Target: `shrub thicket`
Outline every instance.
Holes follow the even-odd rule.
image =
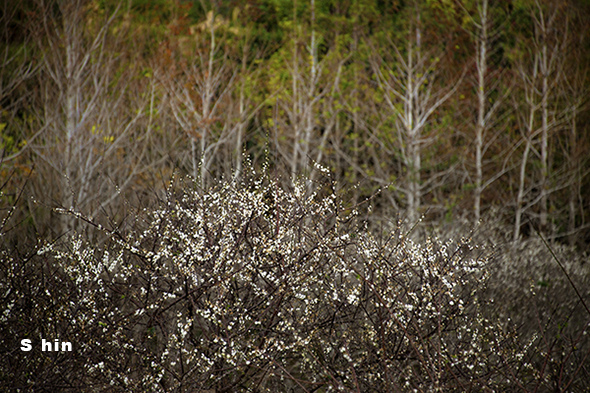
[[[530,307],[522,315],[536,316],[541,328],[509,321],[514,307],[539,303],[526,296],[503,298],[501,278],[511,294],[516,293],[499,257],[465,238],[445,242],[432,238],[415,243],[399,225],[384,233],[371,230],[358,217],[357,210],[344,205],[328,183],[309,196],[307,185],[296,180],[291,188],[267,177],[254,177],[239,184],[223,182],[208,190],[200,190],[193,181],[174,181],[156,210],[137,210],[125,225],[102,226],[75,212],[67,211],[104,234],[106,241],[91,245],[88,235],[76,234],[36,245],[30,253],[21,254],[6,244],[2,249],[0,320],[0,387],[24,391],[145,391],[163,392],[304,391],[444,392],[531,391],[582,391],[588,379],[586,330],[590,315],[581,312],[582,297],[558,305],[560,320],[573,323],[555,330],[543,312]],[[22,338],[70,341],[75,347],[73,352],[42,352],[37,344],[30,353],[19,349]]]

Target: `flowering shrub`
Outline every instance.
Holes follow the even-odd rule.
[[[585,392],[590,383],[590,373],[587,364],[590,354],[590,341],[587,336],[590,325],[590,267],[588,254],[554,241],[549,245],[539,232],[517,242],[512,242],[511,227],[496,218],[502,215],[500,211],[491,211],[480,227],[472,233],[475,244],[488,244],[493,247],[495,257],[488,267],[489,278],[485,289],[478,292],[495,304],[486,311],[488,318],[518,327],[519,345],[527,351],[522,351],[518,361],[507,367],[507,373],[518,377],[517,390],[530,392],[551,391]],[[458,236],[461,232],[446,227],[446,236]]]
[[[486,285],[490,276],[488,253],[466,240],[442,242],[432,238],[421,244],[414,243],[399,226],[386,234],[368,230],[356,217],[357,211],[347,207],[330,191],[330,183],[310,195],[302,181],[288,188],[263,176],[237,185],[227,182],[205,191],[182,179],[170,186],[158,209],[136,212],[128,229],[104,227],[74,212],[65,212],[93,225],[106,236],[104,243],[92,244],[80,234],[38,246],[34,253],[26,257],[1,252],[6,268],[1,278],[3,298],[0,320],[0,337],[12,360],[0,360],[2,385],[31,390],[151,391],[155,392],[234,391],[507,391],[527,385],[525,379],[536,374],[527,357],[536,336],[523,343],[507,320],[490,319],[494,309]],[[75,343],[74,353],[32,351],[33,355],[18,351],[8,337],[59,338]]]
[[[590,382],[590,371],[587,363],[590,358],[590,341],[587,336],[590,325],[590,268],[588,255],[576,251],[570,247],[556,242],[549,246],[541,236],[537,235],[501,249],[501,257],[490,271],[490,283],[487,294],[503,307],[496,310],[500,318],[511,320],[514,325],[518,326],[521,339],[530,341],[532,344],[523,361],[530,365],[531,374],[523,376],[523,383],[528,382],[526,386],[529,391],[540,391],[544,390],[582,392],[587,390]]]

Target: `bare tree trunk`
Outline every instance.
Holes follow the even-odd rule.
[[[549,92],[548,85],[549,72],[548,68],[547,53],[547,44],[545,39],[543,39],[541,61],[542,88],[541,95],[541,125],[542,129],[541,136],[541,189],[540,224],[542,232],[546,230],[548,221],[547,212],[548,205],[547,190],[548,166],[548,135],[549,131],[548,122],[548,96]],[[545,35],[546,31],[541,34]]]
[[[548,32],[544,12],[537,0],[536,5],[539,12],[536,22],[536,27],[537,33],[540,37],[541,52],[540,57],[540,72],[542,81],[541,94],[541,180],[541,191],[540,222],[541,230],[545,231],[547,224],[547,197],[548,157],[548,101],[549,89],[548,80],[550,71],[548,58],[547,37]]]
[[[475,169],[474,180],[474,194],[473,209],[475,223],[481,219],[482,195],[487,187],[502,175],[498,172],[488,179],[484,178],[485,155],[491,139],[503,132],[496,116],[497,111],[503,103],[508,93],[508,89],[502,93],[503,81],[499,71],[490,72],[489,61],[495,49],[493,44],[502,31],[502,26],[496,25],[494,15],[498,8],[490,8],[489,0],[478,0],[473,4],[476,14],[472,16],[473,11],[469,9],[461,2],[457,2],[464,10],[466,16],[471,22],[473,29],[466,30],[473,38],[475,49],[475,65],[477,73],[473,85],[476,92],[477,115],[474,124],[475,136],[474,140],[475,160],[474,165]],[[493,102],[490,100],[492,93],[496,93]],[[494,130],[495,136],[489,136],[490,130]]]
[[[486,115],[486,86],[485,79],[487,71],[487,60],[488,30],[488,0],[483,0],[478,7],[479,19],[479,32],[477,46],[477,56],[476,65],[478,77],[477,89],[478,105],[478,115],[476,129],[475,147],[476,153],[476,160],[475,164],[476,168],[474,204],[474,212],[476,223],[481,218],[481,196],[483,191],[482,187],[483,171],[483,146],[484,134],[486,127],[485,119]]]
[[[577,128],[576,130],[577,123],[576,114],[577,110],[574,110],[570,123],[569,148],[569,158],[570,172],[573,179],[573,184],[569,187],[568,204],[568,231],[569,235],[568,238],[570,245],[575,245],[576,214],[576,201],[578,197],[580,180],[579,182],[579,171],[577,163],[578,159],[577,148],[576,146],[577,142]]]
[[[516,199],[515,216],[513,235],[513,240],[516,241],[520,238],[522,216],[525,210],[524,202],[526,187],[526,183],[527,175],[526,170],[530,153],[535,135],[535,116],[539,105],[536,101],[536,92],[535,85],[538,75],[538,53],[535,53],[535,57],[533,60],[533,69],[530,76],[525,67],[521,67],[520,73],[524,88],[526,107],[528,112],[526,122],[524,125],[524,131],[525,147],[520,162],[519,178],[517,195]]]
[[[520,238],[521,221],[524,210],[525,182],[526,178],[526,169],[529,155],[532,143],[532,136],[530,131],[527,131],[525,146],[525,149],[521,158],[519,176],[519,183],[516,202],[515,220],[513,234],[513,240],[516,241]],[[534,110],[531,110],[530,119],[531,117],[530,124],[531,128],[534,114]]]
[[[406,77],[405,101],[405,123],[408,136],[409,154],[406,163],[408,170],[408,218],[411,223],[416,223],[419,217],[420,197],[420,169],[421,159],[419,142],[421,131],[421,127],[416,127],[416,123],[414,118],[416,109],[413,105],[419,101],[419,87],[414,86],[414,45],[416,46],[417,57],[419,58],[420,37],[419,26],[416,26],[416,40],[413,44],[411,39],[407,47],[408,54],[407,58],[408,70]]]
[[[563,64],[563,58],[565,58],[565,45],[567,41],[568,23],[566,18],[564,25],[560,27],[559,33],[555,30],[555,26],[561,13],[560,9],[555,9],[549,12],[544,9],[545,5],[535,0],[536,11],[532,10],[535,29],[536,50],[539,54],[539,69],[541,80],[540,98],[541,116],[541,154],[540,201],[540,226],[542,231],[546,231],[548,223],[548,204],[549,152],[549,141],[550,133],[556,122],[550,122],[549,101],[552,97],[554,86],[560,83],[563,76],[559,69]]]
[[[235,153],[236,167],[234,177],[235,180],[240,177],[243,171],[242,165],[243,157],[243,139],[246,125],[245,121],[245,91],[244,82],[242,81],[240,88],[238,113],[239,119],[239,123],[237,127],[236,142]],[[245,62],[242,63],[242,75],[246,74],[245,73]]]
[[[235,153],[236,167],[234,177],[235,180],[242,175],[243,167],[242,163],[243,161],[243,141],[246,125],[246,104],[245,89],[247,66],[248,49],[246,46],[242,54],[241,67],[241,71],[240,75],[241,81],[240,85],[238,109],[238,116],[239,122],[237,126],[236,141]]]
[[[62,179],[62,189],[65,193],[64,198],[62,202],[65,208],[70,209],[77,208],[73,188],[77,180],[76,172],[81,166],[81,162],[76,162],[73,156],[73,152],[75,148],[74,144],[76,140],[77,129],[82,125],[78,123],[77,108],[81,103],[80,90],[79,86],[83,83],[81,70],[76,70],[80,65],[81,59],[77,58],[81,55],[82,46],[80,42],[82,35],[78,28],[81,23],[81,10],[77,10],[64,18],[65,63],[65,82],[66,86],[65,97],[66,104],[65,111],[65,129],[66,133],[65,148],[65,153],[63,159],[63,165],[64,171]],[[67,231],[72,229],[72,217],[68,215],[62,215],[62,230]],[[81,8],[81,3],[76,5]],[[83,184],[79,188],[84,189]]]
[[[294,0],[293,5],[293,60],[292,90],[293,91],[291,123],[294,131],[294,139],[292,156],[291,161],[291,175],[293,182],[297,175],[298,169],[299,157],[301,134],[301,130],[299,122],[300,114],[298,83],[299,77],[300,79],[299,70],[298,38],[297,11],[297,0]]]
[[[309,48],[311,57],[310,74],[310,82],[307,91],[306,104],[305,135],[303,150],[301,157],[300,168],[305,171],[310,170],[307,188],[309,194],[312,190],[313,164],[309,165],[310,150],[315,127],[315,105],[316,88],[318,84],[318,70],[317,47],[315,25],[315,0],[311,0],[311,31],[310,48]]]
[[[207,156],[207,152],[209,132],[209,126],[212,122],[211,115],[211,107],[213,98],[215,93],[214,89],[215,82],[213,81],[214,73],[214,58],[217,51],[215,36],[215,11],[211,9],[211,19],[209,23],[210,44],[207,68],[207,71],[205,76],[204,91],[202,97],[202,110],[201,133],[200,170],[201,168],[200,177],[201,187],[205,188],[207,184],[207,180],[210,170],[210,162]]]

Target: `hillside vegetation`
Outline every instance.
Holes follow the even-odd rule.
[[[312,392],[343,391],[404,392],[585,392],[589,385],[590,253],[590,72],[589,5],[583,0],[249,0],[241,1],[129,0],[7,0],[0,8],[0,391]],[[73,351],[42,351],[42,339],[72,343]]]

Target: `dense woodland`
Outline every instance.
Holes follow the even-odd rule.
[[[578,0],[6,0],[0,7],[0,391],[270,392],[274,391],[485,392],[585,392],[590,383],[590,268],[588,261],[590,234],[590,2]],[[71,340],[74,353],[21,352],[18,342],[23,338]]]
[[[75,225],[51,210],[56,207],[74,208],[92,216],[107,210],[114,218],[125,215],[124,198],[148,201],[176,170],[195,176],[203,187],[220,178],[239,178],[245,158],[258,166],[267,161],[282,174],[308,176],[311,182],[321,177],[313,163],[328,167],[339,189],[347,190],[353,205],[382,190],[374,200],[375,208],[386,216],[407,218],[408,222],[465,219],[475,222],[491,210],[511,226],[513,240],[531,234],[533,225],[552,239],[584,246],[590,242],[589,111],[588,102],[590,41],[586,24],[590,17],[589,4],[581,0],[547,1],[432,0],[424,1],[302,1],[265,0],[247,1],[38,1],[4,1],[2,12],[1,112],[0,125],[4,192],[10,200],[21,188],[27,197],[22,212],[32,233],[55,236]]]

